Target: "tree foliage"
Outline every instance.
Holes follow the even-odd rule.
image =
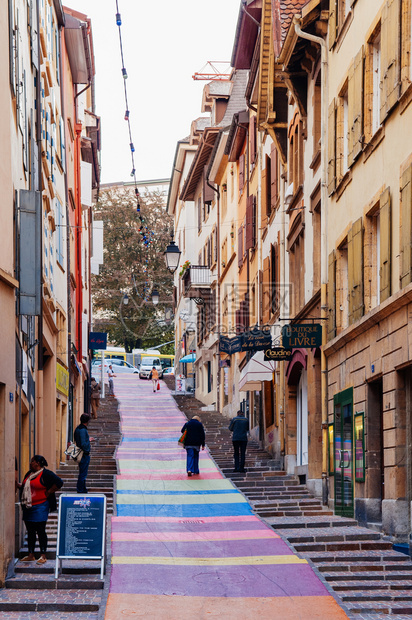
[[[160,191],[147,192],[140,197],[141,211],[137,212],[134,188],[115,187],[101,190],[99,200],[95,210],[95,220],[103,220],[104,240],[104,263],[100,267],[100,274],[92,276],[92,295],[94,311],[94,330],[108,332],[108,339],[112,344],[125,347],[127,351],[137,348],[147,348],[173,339],[173,321],[168,326],[165,321],[165,310],[172,307],[173,279],[165,264],[163,254],[170,240],[170,234],[173,225],[171,217],[166,213],[164,197]],[[152,302],[152,289],[159,291],[160,302],[156,307]],[[145,246],[141,232],[150,235],[151,243]],[[124,303],[127,294],[128,304]]]

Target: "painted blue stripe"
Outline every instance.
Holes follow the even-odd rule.
[[[240,516],[253,514],[252,508],[246,503],[238,504],[216,504],[160,505],[117,505],[117,516],[145,516],[150,517],[155,516],[162,517],[167,516],[189,518],[194,517],[198,518],[207,517],[230,516]]]
[[[240,492],[236,490],[224,489],[218,490],[193,490],[189,491],[185,490],[178,491],[148,490],[116,490],[117,495],[179,495],[189,495],[228,494],[234,494]]]

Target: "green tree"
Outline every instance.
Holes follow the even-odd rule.
[[[160,191],[146,192],[140,199],[140,213],[137,212],[134,188],[119,186],[101,190],[99,200],[94,213],[94,219],[103,221],[104,239],[104,263],[100,267],[100,274],[92,276],[92,294],[94,314],[94,330],[108,332],[108,339],[113,345],[125,347],[126,351],[130,351],[134,348],[147,348],[173,339],[174,334],[173,322],[167,326],[165,319],[165,308],[172,308],[173,279],[165,264],[163,254],[170,240],[170,232],[173,226],[171,217],[166,213],[164,197]],[[152,292],[155,288],[158,292],[160,300],[156,307],[152,302]],[[150,239],[149,245],[145,245],[143,235]]]

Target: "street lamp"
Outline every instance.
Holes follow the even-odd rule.
[[[171,273],[175,272],[179,264],[181,252],[178,247],[175,243],[173,239],[173,234],[172,239],[170,244],[168,245],[166,250],[164,253],[167,268],[168,268]]]
[[[129,301],[129,298],[126,292],[123,298],[123,303],[124,305],[128,305]]]
[[[159,294],[157,290],[155,289],[153,289],[152,292],[152,301],[154,305],[157,305],[159,302]]]

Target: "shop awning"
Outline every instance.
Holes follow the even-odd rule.
[[[262,382],[267,381],[271,381],[273,378],[273,373],[275,369],[275,361],[264,361],[264,351],[257,351],[243,369],[240,376],[239,387],[239,391],[260,391],[262,388]]]
[[[196,360],[196,355],[194,352],[183,357],[178,361],[181,363],[194,363]]]

